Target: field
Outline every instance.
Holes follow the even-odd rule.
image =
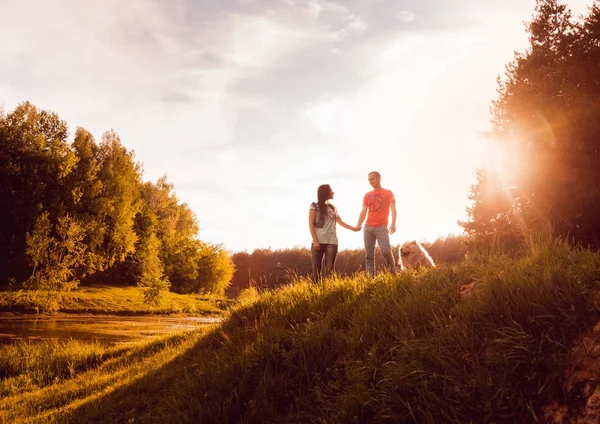
[[[600,255],[555,241],[536,243],[515,254],[487,253],[473,254],[459,264],[424,272],[405,272],[398,276],[332,278],[319,287],[302,280],[281,289],[260,294],[250,291],[244,292],[239,305],[223,322],[203,332],[184,333],[133,347],[106,349],[86,345],[44,346],[30,352],[25,346],[5,347],[1,353],[0,416],[5,422],[176,422],[180,423],[249,422],[318,422],[322,423],[365,422],[449,423],[488,422],[542,422],[556,412],[573,417],[592,416],[586,403],[600,383],[595,362],[585,359],[595,346],[594,327],[599,321]]]

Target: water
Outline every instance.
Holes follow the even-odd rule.
[[[86,341],[97,341],[104,344],[113,344],[134,341],[196,328],[217,322],[220,318],[188,317],[181,318],[161,317],[124,317],[79,315],[73,316],[40,317],[36,318],[26,317],[0,317],[0,344],[21,340],[29,341],[60,340],[72,339]]]

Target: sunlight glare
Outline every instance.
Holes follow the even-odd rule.
[[[517,143],[513,141],[503,141],[487,138],[484,141],[485,145],[482,166],[489,171],[497,175],[500,180],[506,188],[513,188],[520,175],[521,169],[521,159],[517,149]]]

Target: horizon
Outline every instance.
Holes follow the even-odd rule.
[[[289,0],[274,4],[259,1],[193,2],[132,1],[124,5],[114,0],[89,6],[71,0],[57,4],[39,1],[4,3],[0,37],[13,41],[0,46],[0,59],[7,65],[0,72],[0,106],[8,113],[24,100],[55,112],[68,123],[72,135],[77,125],[88,129],[98,141],[103,133],[113,128],[144,168],[143,180],[155,181],[166,174],[180,202],[189,204],[200,225],[199,238],[235,252],[269,248],[273,250],[310,246],[307,216],[319,185],[331,184],[341,219],[355,226],[365,193],[371,190],[366,175],[375,169],[382,174],[382,186],[395,192],[398,214],[397,233],[390,237],[394,246],[408,240],[433,242],[437,238],[462,232],[456,221],[466,219],[467,198],[477,168],[491,165],[499,151],[482,135],[490,129],[490,108],[496,96],[496,78],[513,58],[513,51],[523,51],[528,40],[523,23],[533,15],[535,1],[506,1],[501,6],[492,1],[461,0],[450,5],[440,0],[424,4],[417,1],[339,2],[319,0],[304,2]],[[340,250],[363,248],[362,235],[338,227]],[[592,1],[573,0],[565,2],[578,17]]]

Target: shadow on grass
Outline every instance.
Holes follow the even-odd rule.
[[[331,349],[331,344],[344,344],[339,340],[333,340],[335,333],[325,334],[307,351],[301,345],[303,332],[338,308],[350,311],[372,294],[373,286],[355,294],[342,285],[315,298],[316,303],[300,302],[267,318],[269,305],[258,303],[247,307],[235,313],[219,327],[207,334],[195,345],[159,368],[97,399],[84,403],[67,416],[61,416],[59,421],[71,423],[92,422],[198,422],[277,422],[291,412],[302,413],[299,409],[309,404],[301,398],[311,397],[314,386],[322,385],[330,372],[326,369],[337,361],[341,345]]]

